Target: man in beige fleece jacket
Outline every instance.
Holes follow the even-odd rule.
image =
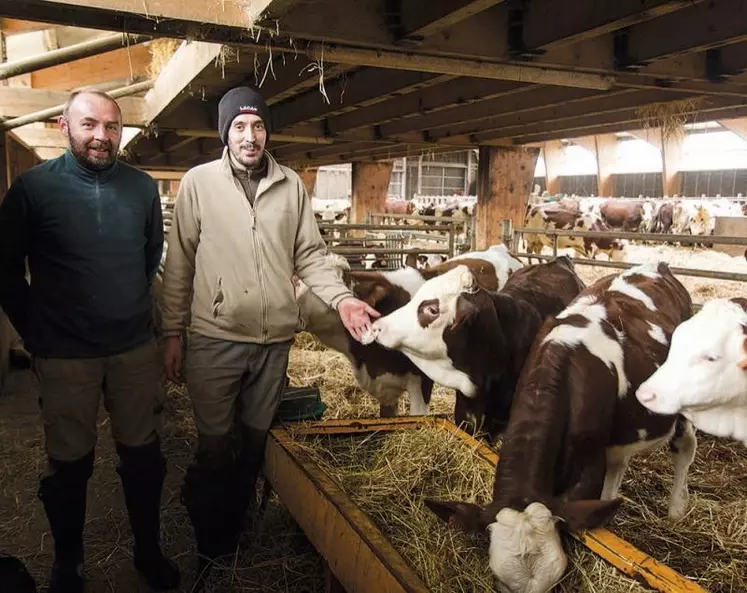
[[[181,336],[190,328],[184,376],[192,402],[199,438],[194,463],[187,469],[182,497],[194,527],[202,569],[206,560],[234,552],[248,505],[256,498],[255,482],[263,460],[265,439],[285,384],[289,350],[300,317],[291,275],[295,272],[328,306],[335,307],[348,330],[357,340],[378,313],[351,293],[325,261],[326,248],[318,230],[306,189],[296,173],[278,164],[265,149],[271,123],[268,108],[259,94],[245,86],[230,90],[219,102],[219,134],[226,146],[220,159],[192,168],[182,179],[174,210],[163,279],[162,297],[165,368],[169,379],[180,382],[182,362]]]

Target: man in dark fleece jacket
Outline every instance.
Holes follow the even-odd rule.
[[[162,404],[161,368],[153,333],[151,284],[159,265],[163,247],[163,229],[158,188],[152,177],[117,160],[122,128],[121,112],[116,102],[103,92],[87,91],[72,93],[59,124],[68,141],[68,152],[15,178],[0,207],[0,304],[25,342],[39,380],[48,464],[40,480],[39,496],[47,514],[55,544],[55,556],[49,592],[83,592],[83,538],[87,482],[93,470],[97,412],[101,393],[111,418],[125,500],[135,543],[134,563],[155,590],[176,588],[180,577],[175,565],[164,557],[160,548],[160,499],[165,470],[158,434]],[[31,283],[24,277],[27,257]]]

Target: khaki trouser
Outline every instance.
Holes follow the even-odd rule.
[[[45,432],[47,456],[58,461],[74,461],[83,457],[94,449],[97,439],[97,419],[100,400],[103,392],[104,405],[111,419],[113,439],[117,442],[130,447],[138,447],[153,442],[161,430],[162,424],[163,391],[161,362],[155,341],[151,341],[124,353],[100,358],[64,359],[34,358],[33,367],[40,384],[40,401]]]
[[[200,435],[218,436],[229,434],[236,423],[265,433],[269,428],[276,413],[285,384],[291,341],[271,344],[258,344],[235,342],[211,338],[197,333],[192,333],[189,338],[186,356],[185,377],[194,412],[196,425]]]

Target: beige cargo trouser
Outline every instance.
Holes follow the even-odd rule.
[[[105,407],[110,417],[113,438],[117,442],[130,447],[138,447],[153,442],[161,431],[164,394],[161,362],[155,340],[150,341],[126,352],[106,357],[73,359],[45,358],[34,357],[33,366],[40,385],[40,402],[45,433],[47,457],[61,461],[76,461],[93,450],[97,441],[97,419],[102,393]]]
[[[200,435],[212,436],[227,435],[238,424],[264,433],[268,430],[276,413],[285,384],[291,341],[269,344],[242,343],[216,339],[192,332],[188,342],[185,365],[185,379],[193,407],[197,429]]]

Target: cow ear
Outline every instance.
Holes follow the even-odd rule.
[[[552,513],[562,519],[561,525],[570,530],[576,532],[601,526],[610,519],[622,502],[622,497],[611,500],[585,500],[563,501],[551,501],[550,506]]]
[[[456,526],[468,532],[477,532],[484,531],[490,523],[485,514],[485,508],[475,504],[451,501],[447,502],[430,499],[425,499],[424,504],[435,514],[442,520],[452,526]]]
[[[743,346],[743,350],[744,350],[743,354],[744,356],[738,363],[739,368],[744,369],[742,370],[747,370],[747,339],[746,337]]]
[[[455,318],[449,329],[453,329],[469,320],[474,316],[477,315],[478,309],[474,304],[462,296],[458,296],[457,301]]]
[[[385,297],[387,293],[387,289],[384,285],[380,284],[376,284],[373,288],[368,296],[364,299],[371,307],[375,308],[378,303]]]

